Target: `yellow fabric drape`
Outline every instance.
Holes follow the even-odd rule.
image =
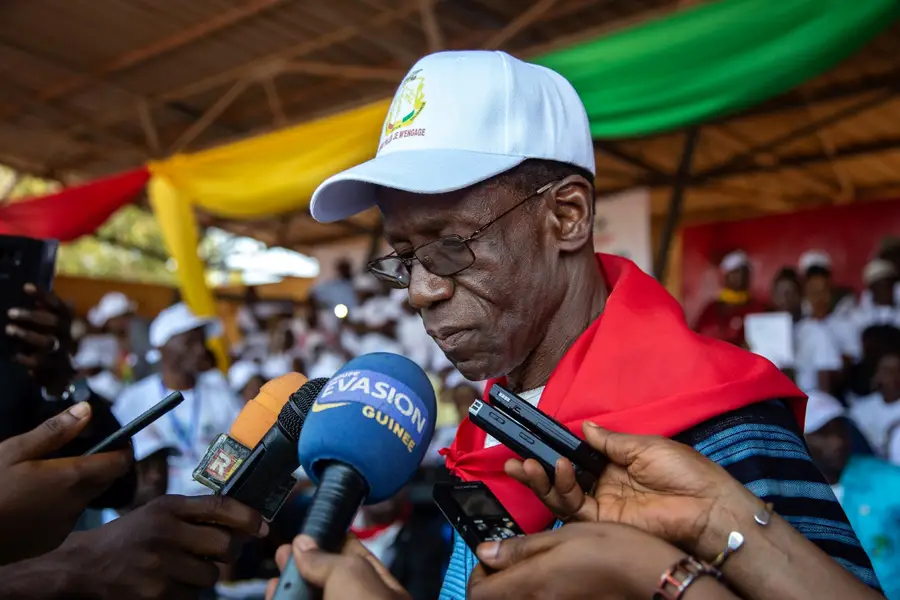
[[[209,213],[228,218],[261,218],[306,208],[316,187],[329,176],[373,157],[389,101],[381,101],[361,108],[195,154],[182,154],[148,165],[152,175],[148,188],[150,203],[158,220],[167,249],[177,264],[177,276],[184,300],[198,316],[215,316],[216,310],[214,298],[205,281],[203,265],[197,253],[198,238],[194,207],[199,207]],[[225,355],[220,344],[217,354],[221,365]]]

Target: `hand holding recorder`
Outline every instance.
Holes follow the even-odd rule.
[[[0,558],[0,565],[46,552],[58,546],[70,532],[92,499],[98,496],[117,479],[129,471],[132,461],[130,449],[91,456],[40,460],[45,456],[59,449],[76,437],[89,422],[91,415],[90,404],[80,403],[48,420],[33,430],[0,443]]]

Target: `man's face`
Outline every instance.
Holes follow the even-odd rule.
[[[894,306],[894,288],[896,280],[892,277],[888,277],[873,282],[869,286],[873,300],[876,305],[887,306]]]
[[[409,291],[410,304],[421,312],[426,330],[436,341],[448,358],[467,379],[476,381],[507,374],[521,364],[542,340],[549,319],[563,302],[560,281],[563,274],[558,261],[559,251],[550,232],[547,204],[537,197],[502,218],[469,244],[476,260],[470,267],[451,277],[439,277],[427,271],[417,261],[413,263]],[[384,217],[386,239],[399,254],[404,255],[426,242],[454,234],[464,238],[522,200],[524,195],[493,181],[455,192],[435,195],[422,195],[387,189],[379,190],[378,203]]]
[[[244,402],[247,402],[257,396],[260,392],[262,386],[265,382],[261,376],[253,376],[244,387],[241,391],[241,397]]]
[[[876,387],[881,393],[886,402],[892,402],[900,400],[900,355],[894,354],[887,354],[879,360],[874,377],[875,381]]]
[[[750,279],[750,271],[748,267],[743,266],[727,272],[724,277],[724,284],[726,288],[737,291],[745,291],[749,289]]]
[[[205,335],[202,327],[173,336],[162,349],[164,354],[168,359],[169,364],[176,365],[181,372],[192,374],[199,374],[209,367],[205,342]]]
[[[787,312],[791,314],[799,314],[802,300],[800,290],[798,284],[794,281],[787,279],[779,279],[773,286],[771,299],[774,307],[780,311]]]
[[[806,298],[812,309],[813,316],[817,318],[823,318],[828,315],[831,309],[831,288],[830,281],[827,277],[820,275],[816,275],[807,278],[804,289]]]
[[[838,418],[831,421],[818,430],[805,436],[812,460],[830,482],[836,482],[846,465],[850,455],[851,443],[849,432],[846,422]]]

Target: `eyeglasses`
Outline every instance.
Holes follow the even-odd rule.
[[[458,235],[449,235],[426,242],[401,256],[395,253],[374,260],[368,263],[368,270],[377,278],[392,287],[402,289],[409,287],[413,262],[417,260],[427,270],[433,274],[442,277],[449,277],[455,275],[468,268],[475,262],[476,257],[469,244],[473,240],[484,232],[487,228],[530,200],[541,195],[550,189],[558,181],[554,181],[546,184],[464,238]]]

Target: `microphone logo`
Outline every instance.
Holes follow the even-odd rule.
[[[315,413],[321,412],[329,409],[336,408],[348,405],[350,402],[344,402],[322,403],[316,402],[311,406],[311,411]]]
[[[236,457],[227,453],[224,449],[219,448],[216,452],[206,469],[206,473],[212,477],[221,481],[227,481],[230,476],[241,463],[242,461]]]
[[[251,450],[225,434],[221,434],[209,447],[205,455],[193,472],[193,478],[198,482],[213,490],[217,493],[236,470],[251,454]]]

